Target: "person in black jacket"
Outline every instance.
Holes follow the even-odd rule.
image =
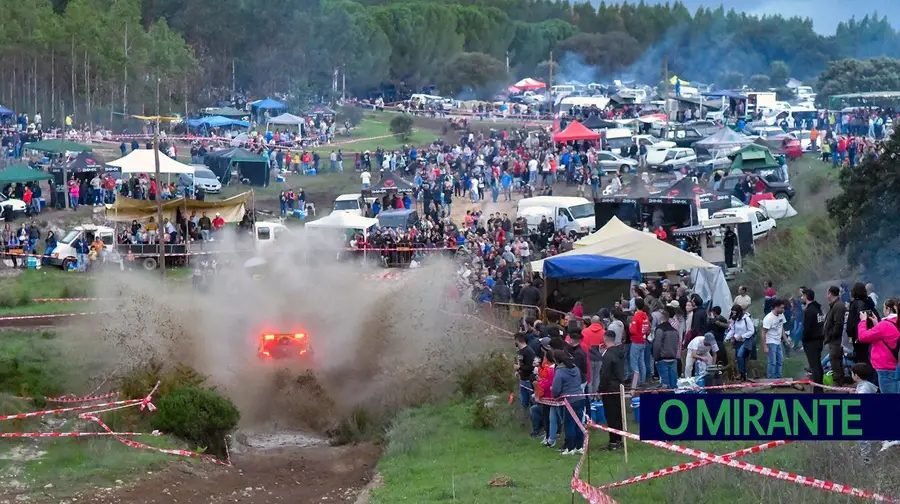
[[[625,383],[625,357],[624,346],[615,344],[616,335],[611,331],[607,331],[604,336],[605,351],[602,357],[598,392],[607,394],[601,396],[608,427],[623,431],[622,417],[621,398],[619,394],[621,385]],[[610,438],[606,450],[613,450],[623,447],[621,436],[610,432]]]
[[[842,386],[844,377],[843,370],[843,352],[842,341],[847,313],[847,309],[845,303],[840,299],[841,291],[839,287],[835,286],[829,286],[826,297],[829,303],[829,310],[825,318],[824,327],[824,339],[831,361],[840,364],[832,366],[832,374],[835,386]]]
[[[821,384],[823,379],[824,371],[821,363],[824,340],[823,328],[824,318],[820,304],[815,299],[815,292],[811,289],[806,289],[802,295],[802,300],[805,305],[803,320],[803,334],[802,338],[804,350],[807,359],[812,381]],[[813,393],[822,393],[822,388],[814,385]]]
[[[579,323],[573,321],[569,323],[567,328],[569,333],[566,341],[569,345],[569,354],[573,357],[575,364],[579,371],[581,376],[583,392],[589,376],[588,357],[581,345],[583,337],[581,333],[582,329]]]
[[[877,313],[875,304],[867,292],[865,284],[858,282],[850,288],[851,301],[848,308],[847,325],[847,332],[848,340],[852,343],[854,352],[854,362],[861,362],[870,363],[869,348],[869,344],[865,343],[859,342],[858,337],[859,313],[869,310]]]

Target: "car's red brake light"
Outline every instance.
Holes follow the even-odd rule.
[[[265,336],[264,334],[264,339],[268,341],[270,340],[274,340],[275,339],[275,335],[273,334],[266,334]]]
[[[293,336],[297,339],[303,339],[307,336],[303,333],[298,333]]]

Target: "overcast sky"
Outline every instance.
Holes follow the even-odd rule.
[[[894,2],[883,0],[855,0],[851,2],[847,0],[681,0],[693,13],[699,6],[716,7],[723,4],[726,9],[733,9],[753,14],[780,14],[785,17],[800,16],[813,18],[816,32],[824,34],[833,34],[835,28],[840,21],[848,19],[852,16],[860,18],[869,13],[877,11],[880,16],[886,15],[891,21],[900,15],[900,2]],[[648,2],[665,3],[665,0],[644,0]],[[595,4],[599,4],[599,0],[590,0]]]

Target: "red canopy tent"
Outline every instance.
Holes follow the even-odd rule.
[[[546,88],[546,84],[535,79],[530,78],[526,78],[519,81],[512,86],[522,91],[527,90],[531,90],[542,89]]]
[[[563,131],[558,133],[553,136],[553,141],[559,143],[563,143],[571,141],[584,140],[600,140],[602,135],[589,129],[577,121],[573,121]]]

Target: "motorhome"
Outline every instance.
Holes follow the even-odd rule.
[[[594,206],[587,198],[575,197],[551,196],[539,196],[520,200],[517,206],[517,217],[525,217],[529,227],[536,227],[542,216],[555,223],[560,214],[565,216],[568,223],[564,229],[565,233],[585,234],[592,231],[595,226]]]

